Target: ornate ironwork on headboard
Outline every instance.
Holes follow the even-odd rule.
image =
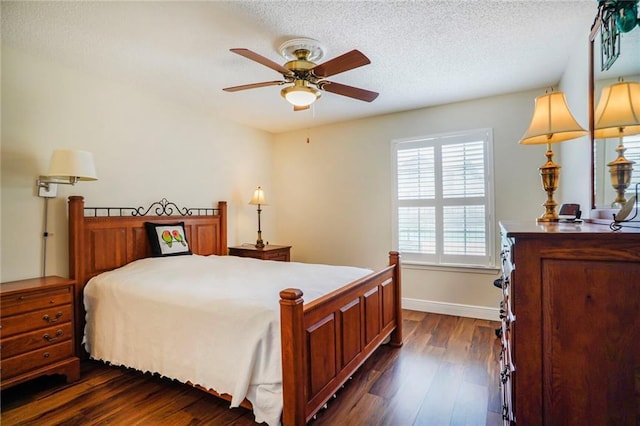
[[[219,214],[217,208],[185,208],[178,207],[174,202],[170,202],[165,198],[160,199],[162,200],[152,203],[148,208],[140,207],[84,207],[84,217],[102,217],[139,216],[137,217],[147,216],[153,208],[153,213],[157,216],[171,216],[175,214],[183,216],[213,216]]]

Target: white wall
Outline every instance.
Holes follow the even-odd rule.
[[[544,210],[541,205],[546,200],[537,168],[545,162],[546,146],[522,146],[517,143],[529,124],[536,96],[545,92],[541,89],[532,91],[453,104],[314,128],[309,131],[310,143],[306,143],[307,131],[293,132],[277,135],[274,150],[273,182],[278,194],[279,209],[276,226],[279,243],[293,244],[292,257],[298,261],[357,265],[376,269],[387,263],[386,253],[393,248],[391,232],[391,184],[390,143],[393,139],[478,128],[494,128],[496,220],[535,220]],[[403,270],[404,298],[413,308],[448,309],[452,313],[471,313],[481,317],[483,312],[494,318],[500,294],[491,284],[497,274],[495,270],[488,274],[470,271],[412,268],[407,265]],[[496,227],[496,243],[499,248],[498,227]]]
[[[273,138],[270,134],[218,119],[210,112],[182,105],[101,76],[84,73],[2,46],[2,195],[2,260],[1,281],[6,281],[41,276],[41,264],[44,200],[36,196],[35,183],[37,176],[46,173],[51,154],[55,148],[83,149],[94,153],[99,180],[95,182],[81,182],[74,186],[58,186],[58,197],[49,203],[49,240],[47,274],[68,275],[66,200],[67,195],[83,195],[88,206],[145,206],[164,197],[183,207],[212,207],[219,199],[229,202],[229,244],[255,240],[256,218],[255,208],[247,204],[256,185],[261,185],[268,191],[272,190],[271,175]],[[264,214],[264,227],[272,232],[275,216]]]

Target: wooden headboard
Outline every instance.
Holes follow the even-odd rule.
[[[184,222],[186,235],[191,250],[194,254],[207,255],[227,255],[227,201],[219,201],[217,208],[181,208],[165,199],[152,204],[149,208],[113,207],[85,207],[83,196],[70,196],[69,201],[69,276],[76,280],[76,324],[79,329],[77,342],[81,341],[84,324],[83,289],[90,278],[103,272],[117,268],[139,259],[152,256],[144,222],[165,223]],[[78,342],[78,355],[82,353]]]

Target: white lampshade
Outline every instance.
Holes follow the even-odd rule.
[[[594,132],[595,138],[606,138],[626,136],[640,134],[640,82],[626,82],[622,81],[603,88],[601,94],[599,102],[595,113]]]
[[[521,144],[538,144],[555,143],[577,138],[585,135],[589,132],[581,127],[571,113],[566,102],[565,96],[563,92],[551,92],[536,98],[533,116],[529,127],[520,141]]]
[[[320,91],[309,86],[306,81],[298,80],[294,82],[294,86],[290,86],[282,89],[281,94],[288,102],[297,107],[305,107],[310,105],[318,99],[321,95]]]
[[[249,204],[254,205],[267,205],[263,189],[259,186],[258,186],[254,192],[253,196],[249,203]]]
[[[63,149],[55,150],[52,156],[47,177],[58,179],[70,179],[72,181],[90,181],[97,180],[97,176],[92,153],[85,151]]]

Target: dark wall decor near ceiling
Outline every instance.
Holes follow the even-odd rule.
[[[640,18],[638,15],[638,4],[639,0],[598,0],[599,4],[594,29],[599,25],[601,37],[601,66],[602,71],[608,70],[616,60],[620,53],[620,33],[626,33],[632,31],[636,26],[640,26]]]

